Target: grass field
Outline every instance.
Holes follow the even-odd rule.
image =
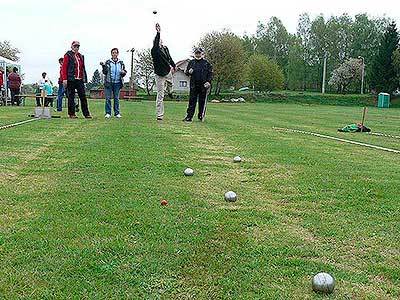
[[[167,102],[165,121],[156,122],[154,102],[122,103],[123,119],[104,120],[104,102],[90,101],[93,120],[63,118],[37,121],[0,131],[0,299],[400,299],[400,154],[386,152],[314,137],[275,131],[272,126],[293,128],[326,134],[400,150],[400,140],[363,134],[338,134],[335,129],[360,120],[362,108],[313,105],[276,104],[209,104],[206,122],[182,123],[187,103]],[[374,131],[400,135],[400,109],[369,108],[366,125]],[[338,283],[331,296],[316,295],[311,289],[312,276],[321,271],[332,273]],[[34,107],[0,107],[0,126],[25,119]],[[238,193],[238,202],[226,203],[223,197],[228,189]],[[194,168],[195,177],[183,177],[185,167]],[[231,159],[238,154],[244,161],[235,165]],[[162,198],[168,201],[167,208],[160,205]]]

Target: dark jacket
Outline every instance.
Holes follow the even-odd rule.
[[[111,85],[111,66],[112,60],[110,59],[106,61],[104,65],[102,65],[102,72],[105,76],[104,81],[104,86],[106,87],[110,87]],[[119,60],[118,59],[117,64],[120,64],[121,69],[121,73],[123,70],[125,73],[124,75],[120,74],[120,79],[121,87],[122,89],[123,81],[123,76],[127,73],[123,61]]]
[[[157,32],[152,49],[151,48],[151,53],[153,60],[154,70],[155,74],[161,76],[165,76],[170,72],[171,66],[175,68],[175,64],[170,55],[169,52],[168,48],[165,46],[160,47],[159,42],[160,44],[160,32]]]
[[[212,83],[213,75],[213,70],[212,65],[205,59],[203,58],[199,60],[195,59],[191,60],[188,65],[185,72],[186,75],[190,76],[190,87],[194,87],[197,83],[202,85],[207,82]],[[189,72],[190,69],[193,69],[193,73],[191,75]]]
[[[78,68],[77,70],[76,61],[74,55],[75,55],[73,51],[69,50],[64,56],[64,58],[62,68],[62,74],[63,80],[74,81],[77,76]],[[83,54],[78,53],[79,56],[82,62],[82,65],[80,71],[82,72],[81,77],[84,83],[88,82],[87,81],[87,75],[85,67],[84,58]]]
[[[8,75],[8,78],[9,84],[8,88],[13,91],[18,91],[20,88],[22,80],[21,79],[20,75],[16,73],[13,72]]]

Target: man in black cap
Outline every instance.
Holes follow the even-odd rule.
[[[195,111],[197,100],[197,98],[199,102],[198,117],[199,121],[204,121],[206,109],[206,101],[208,89],[211,87],[211,83],[213,78],[213,71],[212,66],[204,57],[204,51],[200,48],[196,48],[194,51],[194,56],[195,58],[190,61],[187,67],[185,72],[190,78],[190,91],[189,102],[186,117],[182,120],[185,122],[191,122]]]

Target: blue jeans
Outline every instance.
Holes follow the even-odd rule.
[[[57,103],[57,111],[62,111],[62,102],[64,94],[65,94],[66,98],[67,97],[66,90],[63,85],[62,83],[58,85],[60,86],[58,88]]]
[[[111,116],[111,99],[113,93],[114,103],[114,115],[116,115],[120,114],[119,97],[119,95],[121,87],[121,83],[111,83],[110,86],[105,88],[106,100],[105,106],[105,110],[106,114],[110,114]]]

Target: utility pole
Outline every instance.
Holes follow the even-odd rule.
[[[325,53],[324,57],[323,72],[322,87],[322,94],[325,94],[325,88],[326,74],[326,70],[327,58],[327,54]]]
[[[131,92],[133,91],[134,87],[134,71],[133,64],[134,58],[133,60],[135,49],[136,48],[131,48],[133,49],[127,50],[127,52],[131,52],[131,69],[130,84],[130,88]]]
[[[364,86],[364,74],[365,64],[364,57],[360,56],[357,57],[362,60],[361,80],[361,94],[363,94]]]

